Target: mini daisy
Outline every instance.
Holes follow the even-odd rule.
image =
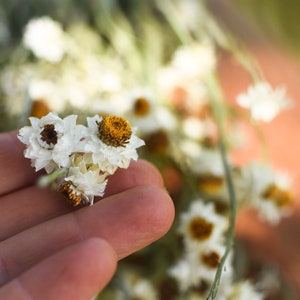
[[[181,259],[173,266],[168,270],[168,275],[175,279],[178,284],[180,291],[183,292],[187,291],[190,288],[196,286],[199,282],[199,280],[197,276],[197,269],[194,264],[191,264],[189,260],[182,258],[184,259]]]
[[[94,163],[99,165],[102,171],[111,174],[113,174],[118,167],[123,168],[128,168],[131,159],[137,160],[138,156],[136,149],[144,145],[144,142],[135,135],[136,128],[132,128],[124,118],[117,116],[112,116],[112,115],[101,117],[97,115],[93,117],[88,117],[87,119],[89,135],[90,138],[85,147],[85,152],[91,152]]]
[[[123,272],[122,277],[124,286],[123,286],[125,293],[119,293],[116,298],[118,300],[132,299],[147,300],[154,300],[158,299],[157,291],[155,289],[152,283],[147,279],[139,276],[133,272],[131,271],[125,271],[127,272]]]
[[[63,179],[67,183],[71,183],[75,190],[76,187],[76,192],[73,193],[80,193],[83,197],[85,196],[88,201],[84,201],[91,205],[93,204],[94,200],[94,196],[99,196],[99,197],[103,196],[106,187],[107,181],[105,174],[99,174],[99,170],[88,170],[82,174],[79,167],[70,167],[68,171],[68,176]]]
[[[186,249],[189,251],[198,251],[201,249],[206,249],[210,245],[218,244],[223,242],[225,237],[225,233],[228,227],[228,220],[223,216],[217,214],[214,207],[213,203],[209,203],[205,204],[202,200],[193,201],[188,212],[182,213],[180,217],[180,223],[178,231],[183,237],[185,242]]]
[[[269,222],[272,224],[277,224],[283,216],[289,215],[291,211],[292,197],[290,190],[290,179],[284,174],[274,171],[269,165],[256,163],[252,163],[242,169],[242,175],[245,183],[249,183],[247,187],[245,187],[248,191],[249,205],[258,209],[260,218]]]
[[[214,149],[206,149],[202,148],[200,152],[195,156],[190,158],[190,165],[191,169],[195,176],[199,190],[205,193],[210,194],[226,194],[227,189],[226,184],[223,164],[220,152]]]
[[[278,87],[274,90],[268,82],[259,82],[254,85],[249,87],[246,93],[239,94],[237,98],[237,103],[242,107],[250,109],[252,119],[256,121],[260,121],[269,122],[273,120],[281,111],[290,107],[291,105],[291,101],[286,95],[286,91],[284,87]]]
[[[212,44],[207,42],[208,43],[196,44],[189,46],[183,46],[177,49],[175,53],[171,64],[178,70],[183,74],[189,78],[196,77],[202,78],[206,74],[210,72],[215,68],[216,64],[216,58],[214,48]]]
[[[64,54],[66,49],[64,33],[59,23],[46,16],[40,18],[34,19],[27,24],[23,38],[23,43],[28,49],[32,50],[34,54],[38,57],[46,60],[52,63],[56,63],[60,62]]]
[[[86,135],[84,127],[76,124],[77,115],[71,115],[63,119],[62,119],[55,113],[51,112],[40,119],[33,117],[29,118],[31,126],[26,126],[20,129],[18,137],[20,141],[27,145],[24,154],[25,157],[31,159],[32,165],[38,171],[44,168],[48,174],[58,167],[68,167],[70,164],[70,156],[74,148],[78,146],[82,137]]]
[[[139,131],[146,134],[151,133],[163,128],[170,131],[175,129],[177,125],[177,122],[174,116],[170,111],[170,110],[158,104],[155,100],[151,90],[148,88],[137,88],[131,92],[128,97],[130,103],[128,108],[127,117],[132,123],[139,128]]]
[[[239,282],[235,283],[232,285],[227,287],[227,291],[225,293],[225,299],[236,300],[261,300],[265,299],[264,294],[256,290],[254,285],[249,281],[242,281],[244,282]]]
[[[225,251],[225,246],[220,244],[212,246],[213,247],[204,248],[199,251],[185,251],[183,258],[179,259],[175,265],[168,270],[168,274],[172,277],[178,282],[180,291],[184,292],[191,288],[196,287],[203,285],[208,288],[212,283],[214,279],[222,257]],[[231,259],[227,259],[223,268],[222,276],[221,277],[220,288],[227,285],[231,284],[233,272]],[[208,291],[207,289],[203,289],[203,297]]]
[[[197,271],[197,275],[200,280],[209,283],[210,286],[214,280],[216,273],[222,258],[225,252],[225,246],[221,244],[216,244],[201,250],[199,253],[196,253],[199,261],[198,264],[199,266]],[[231,284],[233,276],[232,255],[229,255],[226,260],[222,270],[222,273],[220,285],[220,289]]]

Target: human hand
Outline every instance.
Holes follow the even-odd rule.
[[[120,169],[109,178],[105,198],[91,206],[75,209],[68,205],[62,195],[54,191],[34,185],[37,175],[30,165],[30,161],[23,157],[23,145],[18,140],[15,133],[2,133],[0,137],[0,201],[1,205],[0,234],[0,299],[88,299],[95,295],[106,285],[113,275],[118,260],[144,247],[158,239],[167,232],[171,225],[174,217],[174,210],[172,201],[164,189],[162,178],[156,169],[148,162],[141,160],[132,163],[128,169]]]

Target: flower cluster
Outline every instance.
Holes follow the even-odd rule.
[[[30,117],[31,126],[26,126],[20,129],[18,137],[27,147],[24,154],[26,158],[31,159],[32,165],[36,171],[43,169],[49,174],[57,173],[57,182],[58,188],[73,206],[84,205],[88,204],[92,205],[94,201],[94,196],[103,196],[107,182],[107,177],[115,172],[119,168],[128,168],[131,159],[136,160],[138,157],[136,149],[145,143],[135,135],[136,129],[132,128],[126,119],[118,116],[111,115],[100,117],[98,114],[93,117],[87,117],[87,126],[76,124],[77,116],[73,114],[62,119],[53,111],[40,119],[39,119],[34,117]]]
[[[181,214],[180,224],[178,230],[183,239],[184,247],[184,252],[182,257],[178,260],[176,264],[169,269],[169,274],[177,281],[182,292],[192,291],[190,298],[194,297],[198,294],[199,299],[204,299],[208,289],[214,280],[217,269],[225,252],[225,247],[226,234],[228,227],[228,219],[216,211],[216,207],[211,203],[205,204],[203,199],[197,199],[192,202],[188,211]],[[234,282],[233,254],[232,253],[224,265],[219,289],[219,296],[215,299],[255,299],[259,300],[263,299],[263,293],[257,292],[251,282]]]

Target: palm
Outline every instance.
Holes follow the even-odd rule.
[[[64,201],[64,197],[54,191],[34,186],[36,175],[29,162],[22,157],[23,147],[17,140],[15,134],[0,134],[0,159],[1,163],[0,178],[0,197],[2,214],[0,220],[0,282],[2,286],[0,293],[0,299],[27,299],[28,295],[34,299],[40,299],[42,294],[44,299],[64,299],[68,298],[77,299],[87,299],[91,297],[109,281],[115,269],[116,261],[149,244],[160,237],[168,230],[173,219],[173,205],[168,195],[164,192],[162,179],[154,167],[145,161],[134,163],[126,170],[119,170],[110,178],[106,192],[106,197],[93,206],[74,210]]]

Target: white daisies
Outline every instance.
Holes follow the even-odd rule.
[[[36,171],[43,169],[49,174],[55,172],[60,175],[57,179],[58,189],[64,194],[72,205],[93,204],[94,196],[103,196],[107,182],[107,176],[111,175],[119,168],[127,168],[131,160],[138,160],[138,155],[136,149],[145,143],[135,135],[135,129],[122,117],[109,115],[104,117],[96,116],[87,119],[87,126],[76,124],[77,116],[73,114],[62,119],[55,113],[52,112],[40,119],[32,117],[29,119],[32,126],[26,126],[20,129],[18,137],[27,147],[24,152],[25,157],[31,159],[31,162]]]

